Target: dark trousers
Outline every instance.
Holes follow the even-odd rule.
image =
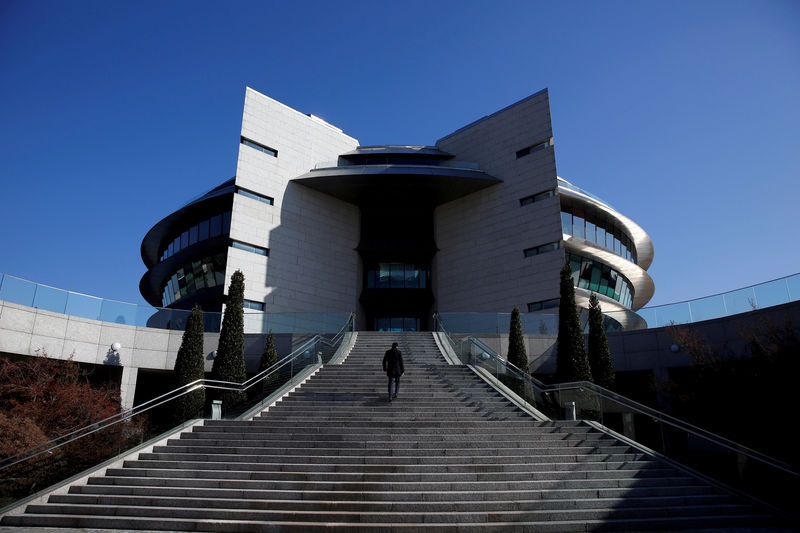
[[[397,396],[399,389],[399,384],[400,376],[388,376],[388,391],[389,397],[393,397],[392,390],[392,384],[394,380],[394,396]]]

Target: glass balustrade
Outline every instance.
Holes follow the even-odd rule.
[[[179,398],[196,390],[236,391],[243,393],[243,401],[238,407],[222,411],[221,418],[242,420],[249,419],[289,389],[302,381],[314,365],[327,364],[340,354],[340,349],[348,344],[353,331],[354,317],[351,313],[337,334],[328,336],[315,335],[293,347],[292,352],[279,359],[275,364],[253,376],[243,383],[234,383],[205,379],[199,380],[164,394],[107,418],[60,436],[34,447],[0,459],[0,507],[28,497],[44,487],[58,483],[76,474],[122,454],[128,453],[154,439],[159,440],[164,436],[182,428],[185,424],[175,425],[175,407]],[[210,394],[207,394],[204,417],[215,418]]]
[[[43,285],[0,273],[0,300],[59,313],[96,320],[142,327],[182,330],[190,311],[141,305],[94,297]],[[608,325],[612,330],[625,329],[645,329],[712,319],[800,300],[800,273],[752,286],[694,300],[643,308],[635,313],[644,320],[631,320],[632,311],[612,311],[604,313],[609,318]],[[335,331],[346,318],[348,313],[279,313],[245,312],[245,333],[267,333],[270,329],[275,333],[322,333]],[[441,317],[452,332],[487,334],[507,334],[511,313],[441,313]],[[523,333],[533,335],[557,335],[558,329],[557,309],[546,312],[522,313]],[[221,313],[205,313],[206,332],[218,332],[221,322]]]
[[[8,302],[71,316],[118,324],[183,331],[190,311],[186,310],[154,307],[95,297],[51,287],[0,273],[0,301]],[[348,320],[349,312],[303,313],[280,313],[244,312],[245,333],[262,334],[271,330],[275,333],[334,333]],[[219,332],[221,323],[221,313],[205,312],[204,317],[205,332]]]
[[[637,311],[605,311],[607,331],[630,330],[644,329],[714,319],[790,302],[800,300],[800,272],[786,277],[752,286],[694,300],[643,308]],[[456,333],[485,334],[509,334],[510,313],[481,313],[443,312],[439,314],[449,331]],[[537,312],[521,313],[523,333],[529,335],[558,335],[558,308]],[[581,322],[585,327],[586,315],[581,313]]]
[[[441,316],[434,318],[435,327],[449,352],[457,358],[461,364],[472,365],[486,379],[515,393],[521,404],[527,405],[551,420],[584,420],[598,423],[623,440],[646,447],[668,459],[689,467],[699,473],[787,510],[794,510],[796,496],[800,491],[800,473],[797,466],[778,460],[634,401],[589,382],[583,382],[547,385],[517,368],[475,337],[458,337],[446,330]]]

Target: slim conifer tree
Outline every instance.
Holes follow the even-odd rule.
[[[529,371],[528,361],[522,329],[520,313],[516,305],[512,311],[510,320],[509,339],[509,344],[507,358],[509,362],[527,374]],[[525,383],[522,378],[510,375],[508,384],[520,397],[525,397]]]
[[[612,388],[615,381],[615,375],[612,357],[609,348],[606,334],[603,324],[602,313],[599,301],[596,295],[593,292],[590,298],[589,315],[589,330],[587,348],[592,374],[596,384],[606,388]]]
[[[238,383],[246,381],[246,369],[244,357],[244,322],[243,315],[244,293],[244,275],[238,269],[231,277],[221,329],[217,353],[212,366],[212,375],[213,379]],[[228,391],[222,391],[217,397],[223,401],[223,409],[234,408],[245,400],[246,396],[244,392]]]
[[[520,312],[516,306],[512,311],[510,320],[509,343],[507,360],[518,368],[528,373],[528,360],[523,336]]]
[[[568,260],[560,272],[560,291],[559,328],[557,342],[556,378],[558,382],[591,381],[592,377],[585,344],[584,336],[581,328],[575,298],[571,269]]]
[[[181,387],[204,377],[203,338],[204,334],[203,321],[203,312],[199,306],[195,305],[188,317],[173,372],[175,388]],[[175,423],[179,424],[189,419],[202,417],[205,403],[205,391],[202,387],[176,399],[173,415]]]
[[[274,335],[270,328],[266,341],[264,350],[261,357],[259,372],[263,371],[275,365],[278,361],[278,356],[275,344]],[[263,396],[271,393],[280,379],[280,371],[275,371],[262,381],[261,391]]]

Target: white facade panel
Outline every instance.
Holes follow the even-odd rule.
[[[314,168],[319,163],[336,160],[339,154],[353,150],[358,144],[356,140],[318,119],[307,116],[249,88],[246,93],[241,136],[278,152],[276,157],[243,144],[240,145],[236,179],[237,186],[274,199],[274,206],[235,194],[230,236],[234,240],[269,249],[269,257],[231,248],[227,255],[226,294],[231,274],[240,268],[245,275],[246,299],[264,302],[267,312],[298,312],[351,311],[356,309],[360,279],[354,275],[361,268],[356,249],[359,237],[359,213],[357,207],[295,184],[291,180]]]
[[[558,297],[558,274],[564,260],[563,251],[558,250],[532,257],[524,257],[524,249],[561,241],[559,199],[555,197],[524,206],[520,206],[520,198],[557,188],[555,159],[552,146],[518,158],[517,151],[552,138],[548,94],[544,91],[439,140],[436,147],[456,155],[457,159],[476,162],[489,174],[501,179],[502,183],[438,207],[435,212],[435,238],[439,251],[434,258],[434,287],[439,311],[509,312],[515,305],[525,312],[527,303]]]

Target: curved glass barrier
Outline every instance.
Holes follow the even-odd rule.
[[[566,189],[580,194],[588,197],[616,210],[613,206],[604,200],[593,194],[567,181],[562,178],[558,177],[557,179],[558,187]]]
[[[183,331],[190,310],[160,308],[95,297],[51,287],[0,273],[0,301],[7,302],[67,315],[117,324]],[[349,312],[301,313],[278,313],[244,312],[245,333],[266,333],[271,330],[275,333],[336,333],[348,319]],[[204,328],[206,332],[219,332],[221,323],[221,313],[205,312],[204,317]]]
[[[683,302],[643,308],[637,311],[604,311],[606,331],[636,330],[688,323],[719,318],[800,300],[800,272],[786,277],[716,295]],[[451,332],[477,334],[509,334],[510,313],[442,312],[438,314]],[[530,335],[558,335],[558,307],[530,313],[521,313],[523,333]],[[581,313],[581,325],[586,325],[586,313]]]
[[[448,331],[456,333],[483,334],[508,334],[510,326],[510,313],[474,313],[452,312],[442,312],[437,315],[447,327]],[[530,313],[520,313],[523,334],[530,335],[549,335],[556,336],[558,332],[558,308],[542,312]],[[586,313],[581,313],[581,323],[585,324],[588,316]]]
[[[672,324],[682,324],[719,318],[800,300],[800,273],[720,294],[682,302],[642,308],[636,312],[646,321],[645,325],[629,329],[643,329],[668,326]],[[612,318],[618,313],[610,312],[606,314]]]

